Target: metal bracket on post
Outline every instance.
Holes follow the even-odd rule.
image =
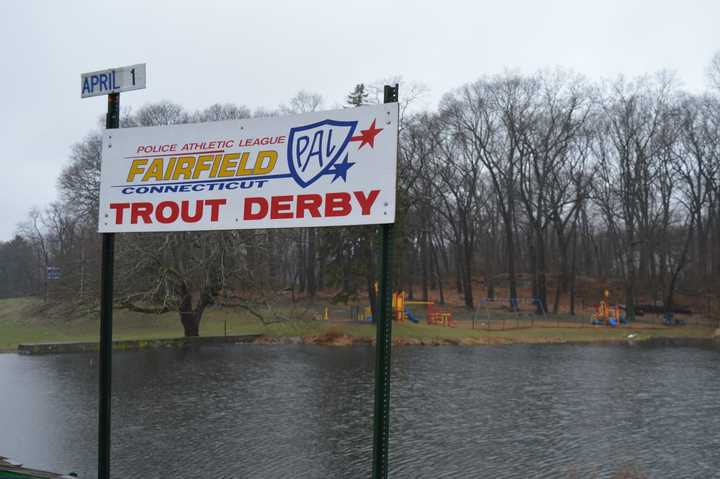
[[[392,277],[393,243],[393,224],[382,224],[380,238],[380,266],[379,317],[376,323],[376,349],[375,382],[374,425],[373,450],[373,467],[372,478],[377,479],[384,479],[388,477],[389,414],[390,406],[391,360],[392,332]],[[386,85],[384,89],[384,103],[398,102],[398,84],[394,87]]]
[[[112,314],[113,292],[114,250],[114,233],[102,233],[102,242],[101,289],[100,322],[99,373],[98,464],[98,479],[110,479],[111,396],[112,372]],[[106,119],[106,129],[112,129],[119,128],[119,93],[110,93],[108,97],[108,111]]]

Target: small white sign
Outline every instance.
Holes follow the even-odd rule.
[[[396,164],[398,133],[398,104],[392,103],[276,118],[264,118],[152,127],[111,129],[104,132],[100,194],[99,232],[135,232],[278,228],[394,223],[396,204]]]
[[[81,75],[81,97],[83,98],[103,95],[146,88],[146,64],[138,64],[134,65],[86,73]]]

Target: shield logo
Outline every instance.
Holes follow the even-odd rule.
[[[288,137],[287,157],[290,173],[297,183],[304,188],[308,186],[314,182],[330,169],[345,151],[357,126],[357,121],[339,121],[326,119],[317,123],[291,128]]]

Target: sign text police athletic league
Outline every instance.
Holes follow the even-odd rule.
[[[398,131],[398,103],[377,105],[275,118],[249,119],[196,124],[105,130],[103,139],[99,224],[99,232],[140,232],[331,226],[393,223],[395,219],[396,164]]]

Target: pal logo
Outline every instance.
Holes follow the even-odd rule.
[[[358,121],[340,121],[327,119],[322,121],[297,127],[291,128],[288,136],[287,159],[291,176],[301,187],[306,188],[321,177],[327,175],[334,175],[331,183],[341,177],[345,182],[347,178],[347,170],[355,164],[349,162],[348,145],[352,142],[361,142],[358,150],[367,144],[374,148],[374,138],[383,130],[376,127],[375,119],[367,130],[361,130],[361,135],[353,136],[357,127]]]

